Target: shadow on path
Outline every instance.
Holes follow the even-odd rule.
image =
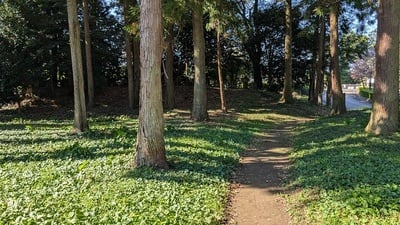
[[[298,124],[305,121],[287,121],[270,130],[262,137],[256,139],[251,147],[246,151],[241,160],[233,185],[230,206],[228,210],[228,224],[247,225],[282,225],[289,224],[290,218],[284,201],[280,195],[286,191],[284,187],[283,182],[287,174],[287,170],[290,163],[289,156],[289,152],[292,146],[291,134],[292,129]]]

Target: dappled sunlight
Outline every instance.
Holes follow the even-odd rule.
[[[135,116],[122,115],[120,116],[94,116],[90,118],[90,131],[77,135],[71,135],[69,131],[72,120],[62,120],[17,119],[1,124],[0,162],[1,166],[0,175],[2,179],[0,188],[7,188],[6,192],[0,193],[0,199],[12,197],[13,201],[22,203],[15,208],[21,213],[14,213],[0,203],[0,209],[13,221],[18,215],[29,219],[29,215],[23,213],[26,207],[33,209],[38,216],[35,221],[40,221],[48,215],[61,214],[74,208],[78,214],[92,215],[86,221],[102,220],[118,222],[126,219],[119,216],[111,216],[109,208],[129,216],[130,220],[152,223],[161,217],[171,221],[181,221],[178,223],[190,223],[194,221],[220,221],[223,216],[224,201],[228,191],[229,181],[242,153],[255,135],[266,126],[249,121],[232,121],[226,118],[216,117],[205,123],[197,123],[179,115],[167,117],[165,127],[167,159],[171,169],[167,171],[156,171],[149,169],[132,169],[131,164],[135,149],[136,131],[138,124]],[[151,209],[155,204],[161,210],[158,214]],[[24,180],[28,173],[36,180],[28,181]],[[82,201],[83,207],[75,208]],[[184,208],[174,208],[177,204]],[[58,220],[61,224],[63,220],[61,216]],[[96,210],[96,215],[92,214]]]
[[[166,156],[170,170],[154,170],[150,168],[133,169],[132,164],[135,151],[138,122],[137,116],[126,112],[121,113],[117,110],[104,112],[94,110],[89,117],[90,131],[74,135],[70,133],[73,118],[67,119],[59,112],[52,116],[36,114],[28,115],[23,114],[15,115],[2,114],[0,125],[0,151],[1,177],[0,188],[8,191],[0,193],[0,199],[11,199],[13,207],[0,203],[0,210],[11,220],[21,217],[27,220],[33,215],[35,221],[44,222],[48,215],[64,215],[64,212],[75,212],[70,216],[90,215],[78,218],[89,223],[100,221],[107,223],[137,223],[142,222],[153,224],[162,218],[169,223],[191,224],[197,221],[208,221],[212,224],[218,223],[222,220],[230,182],[242,156],[260,150],[260,158],[247,162],[257,168],[261,163],[276,170],[284,171],[289,159],[280,157],[281,152],[289,145],[289,141],[270,149],[260,149],[251,145],[257,140],[264,140],[259,144],[279,145],[273,134],[266,132],[282,122],[292,123],[296,115],[291,110],[282,108],[285,105],[275,105],[273,99],[259,92],[252,92],[249,98],[262,97],[260,101],[244,100],[248,107],[243,106],[224,114],[216,108],[209,111],[210,119],[201,123],[190,120],[190,111],[186,109],[177,109],[165,112],[165,138]],[[274,184],[268,174],[265,180],[269,188],[262,191],[274,194],[283,190]],[[57,217],[55,222],[64,223],[69,215]],[[259,162],[264,157],[271,157],[268,162]],[[34,214],[26,214],[27,208],[32,209]],[[239,90],[233,94],[241,96],[243,91]],[[275,131],[283,132],[284,128]]]
[[[385,217],[385,224],[393,224],[400,217],[398,200],[400,193],[398,178],[400,174],[400,170],[397,166],[400,162],[398,135],[386,138],[373,136],[364,132],[364,127],[368,120],[369,111],[357,111],[338,117],[326,117],[305,125],[296,130],[298,134],[295,143],[295,149],[291,156],[294,161],[291,171],[290,184],[293,189],[302,188],[302,193],[311,190],[318,190],[316,198],[311,197],[310,201],[302,202],[311,223],[321,222],[334,224],[348,222],[361,219],[369,224],[376,223]],[[304,200],[293,197],[295,202]],[[316,217],[315,213],[320,213]]]

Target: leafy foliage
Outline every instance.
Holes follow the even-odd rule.
[[[278,102],[280,95],[250,90],[229,90],[227,95],[236,107],[229,114],[211,118],[207,123],[197,123],[187,120],[189,112],[181,109],[170,111],[165,114],[166,122],[165,133],[167,160],[171,170],[155,170],[148,168],[132,169],[132,162],[135,149],[136,131],[138,126],[137,117],[129,115],[123,115],[118,111],[118,116],[104,116],[95,111],[90,119],[91,131],[78,135],[68,134],[72,122],[64,117],[73,118],[72,112],[44,110],[40,110],[40,116],[33,114],[13,114],[0,110],[0,224],[220,224],[224,216],[230,180],[234,169],[238,165],[240,155],[255,137],[261,135],[275,124],[293,119],[299,115],[310,115],[316,109],[300,101],[284,107]],[[219,108],[219,101],[209,105],[215,109]]]
[[[369,88],[361,87],[359,87],[358,90],[359,95],[369,99],[373,99],[374,90]]]
[[[293,204],[304,207],[305,219],[312,224],[397,224],[400,217],[400,205],[398,200],[400,195],[398,178],[400,174],[398,164],[400,160],[399,147],[400,136],[396,133],[393,137],[382,138],[366,134],[363,129],[368,121],[369,112],[365,111],[356,111],[341,117],[325,117],[311,123],[306,124],[297,130],[297,136],[295,142],[295,150],[292,155],[295,162],[292,168],[291,186],[302,188],[295,198],[291,199]]]
[[[351,78],[355,80],[360,81],[365,85],[365,82],[369,77],[370,79],[374,77],[374,73],[375,67],[374,69],[375,63],[375,52],[371,49],[370,49],[365,57],[361,57],[355,61],[352,65],[350,70],[350,74]]]
[[[4,88],[0,88],[0,103],[7,102],[14,97],[23,97],[24,93],[20,93],[17,89],[24,89],[30,85],[36,90],[40,88],[43,96],[54,96],[54,89],[67,86],[72,84],[72,76],[68,35],[66,1],[32,0],[27,1],[17,0],[0,1],[0,85]],[[90,12],[93,17],[92,32],[94,71],[97,75],[95,79],[96,84],[103,84],[107,81],[115,82],[120,79],[120,61],[122,49],[122,27],[117,17],[112,11],[112,1],[92,1]]]
[[[0,124],[0,203],[0,224],[44,224],[49,223],[70,224],[217,224],[222,220],[228,190],[229,180],[238,161],[239,155],[257,132],[268,127],[263,118],[253,119],[246,119],[246,113],[237,119],[230,120],[222,119],[203,124],[190,122],[181,117],[177,117],[177,113],[170,113],[166,128],[166,140],[167,156],[171,169],[167,171],[156,171],[148,168],[132,169],[131,162],[134,153],[137,124],[137,119],[130,116],[102,116],[91,118],[91,131],[80,135],[71,136],[68,132],[71,121],[54,119],[41,120],[5,117]]]

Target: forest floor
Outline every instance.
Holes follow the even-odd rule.
[[[166,112],[168,152],[173,169],[169,171],[142,170],[126,174],[126,166],[130,163],[132,140],[136,138],[137,111],[127,110],[126,88],[114,88],[97,96],[98,105],[88,113],[91,120],[91,132],[74,137],[68,134],[73,116],[71,96],[66,95],[65,99],[25,101],[25,105],[19,111],[12,104],[0,108],[0,159],[2,166],[2,176],[13,180],[1,179],[0,188],[13,186],[12,192],[0,192],[0,199],[8,199],[15,195],[15,202],[25,199],[27,203],[21,204],[21,211],[11,208],[0,216],[0,224],[8,224],[20,217],[40,221],[50,215],[59,215],[60,220],[69,219],[71,207],[82,213],[97,212],[96,217],[80,218],[95,221],[104,216],[110,224],[122,223],[116,215],[125,215],[127,208],[123,203],[118,210],[109,211],[116,205],[105,197],[101,203],[95,196],[108,196],[115,200],[116,194],[126,193],[119,200],[130,199],[132,207],[137,203],[138,195],[142,200],[136,216],[121,218],[140,223],[154,224],[161,219],[167,224],[199,224],[253,225],[322,224],[398,224],[400,216],[399,210],[400,186],[398,179],[400,175],[399,162],[400,134],[382,138],[365,134],[364,129],[371,115],[368,110],[350,112],[340,117],[320,116],[327,114],[326,109],[309,105],[306,98],[299,96],[293,105],[279,103],[279,94],[253,90],[229,89],[226,93],[229,113],[222,113],[219,109],[219,94],[217,89],[209,89],[208,96],[210,120],[203,123],[191,123],[190,117],[192,87],[181,87],[177,90],[176,109]],[[92,177],[107,178],[92,185],[85,185],[86,195],[82,195],[81,182],[82,168],[91,183]],[[65,191],[67,187],[71,195],[40,195],[32,193],[51,193],[59,187]],[[82,197],[97,201],[89,207],[81,207]],[[147,192],[125,192],[125,187],[139,187]],[[169,198],[163,206],[152,200]],[[176,213],[173,205],[186,209]],[[156,215],[153,206],[164,209]],[[55,171],[69,176],[54,175]],[[182,202],[182,193],[188,194]],[[106,182],[110,189],[103,189]],[[160,186],[165,187],[163,191],[158,191]],[[36,179],[25,179],[28,175]],[[107,176],[99,176],[100,171]],[[31,213],[33,209],[41,213]],[[151,181],[144,184],[143,179]],[[43,207],[46,203],[52,207]]]
[[[231,183],[231,192],[226,211],[226,224],[249,225],[283,225],[290,224],[290,217],[284,196],[291,193],[285,189],[285,179],[288,173],[288,169],[290,165],[289,153],[292,147],[292,131],[298,125],[312,119],[315,114],[315,109],[305,109],[301,103],[285,107],[281,104],[277,103],[277,96],[271,96],[265,93],[261,94],[253,91],[243,92],[236,92],[234,91],[227,94],[228,103],[238,102],[240,107],[244,107],[249,111],[247,104],[251,102],[257,106],[258,110],[266,110],[262,113],[270,113],[278,115],[277,120],[271,119],[271,125],[265,126],[265,130],[256,137],[241,158],[240,164]],[[109,90],[99,97],[101,103],[95,109],[88,112],[94,114],[117,114],[120,112],[126,112],[126,101],[115,101],[115,99],[127,99],[123,97],[116,98],[116,96],[126,96],[125,89],[115,88]],[[65,117],[63,106],[49,106],[49,104],[44,104],[37,108],[33,107],[27,109],[32,115],[36,115],[35,111],[38,111],[42,117],[44,112],[52,116],[61,117]],[[186,109],[190,109],[191,105],[191,87],[186,87],[176,93],[182,93],[177,96],[176,103],[179,108]],[[216,110],[219,105],[219,93],[214,89],[209,91],[209,108]],[[233,109],[233,113],[227,113],[234,117],[241,109]],[[72,116],[72,111],[68,111],[69,116]],[[255,97],[261,96],[260,100]],[[67,105],[72,104],[68,101]],[[46,107],[45,111],[42,110]]]

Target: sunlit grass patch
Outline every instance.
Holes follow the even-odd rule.
[[[73,118],[69,110],[67,116],[59,112],[55,115],[46,114],[44,119],[37,119],[38,116],[8,114],[0,119],[0,224],[220,224],[223,219],[229,191],[230,180],[241,155],[254,139],[263,135],[271,128],[282,122],[296,119],[299,113],[304,116],[313,110],[302,101],[293,105],[278,104],[274,100],[278,95],[250,90],[235,90],[230,93],[235,101],[235,108],[231,107],[228,114],[224,114],[215,109],[209,121],[198,123],[189,120],[190,111],[186,109],[170,110],[165,115],[165,143],[169,170],[155,170],[148,168],[132,169],[132,163],[135,150],[138,122],[136,117],[128,115],[112,116],[93,113],[90,119],[90,131],[80,135],[70,135],[72,121],[63,118]]]
[[[381,138],[367,134],[363,131],[369,119],[369,112],[363,111],[356,111],[340,117],[326,117],[307,124],[297,129],[297,135],[295,143],[295,149],[292,155],[294,162],[292,169],[290,184],[293,188],[300,188],[302,194],[298,194],[290,200],[295,207],[303,206],[305,218],[310,224],[397,224],[400,218],[400,179],[400,165],[400,150],[399,133],[391,137]]]
[[[233,118],[214,118],[210,122],[196,123],[178,116],[166,120],[166,143],[167,157],[171,170],[159,171],[148,168],[134,169],[131,166],[135,149],[137,119],[129,116],[99,116],[90,119],[90,131],[81,135],[73,135],[69,133],[73,121],[67,120],[34,120],[16,119],[0,123],[0,224],[163,224],[219,224],[224,216],[224,210],[229,188],[229,181],[243,151],[261,129],[267,129],[268,125],[249,120],[245,116],[240,120]]]

